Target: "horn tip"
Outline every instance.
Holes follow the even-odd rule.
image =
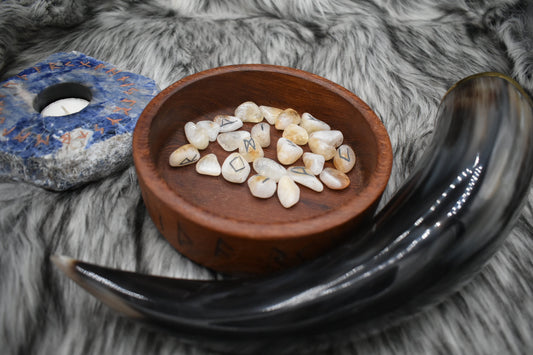
[[[73,274],[74,274],[75,266],[77,262],[77,260],[67,256],[61,255],[52,255],[51,254],[50,259],[54,264],[54,265],[62,271],[68,276],[72,278]]]

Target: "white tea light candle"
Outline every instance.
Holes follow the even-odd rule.
[[[65,98],[53,102],[48,105],[40,112],[43,117],[55,117],[68,115],[76,113],[84,109],[89,103],[89,101],[81,98]]]

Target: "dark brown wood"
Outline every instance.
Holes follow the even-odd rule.
[[[346,232],[359,227],[373,214],[389,178],[392,165],[392,150],[388,135],[380,120],[371,109],[354,94],[336,84],[310,73],[286,67],[253,64],[222,67],[198,73],[180,80],[164,90],[151,101],[139,119],[133,138],[133,154],[144,201],[151,217],[159,230],[176,249],[194,261],[218,271],[235,274],[257,274],[280,270],[317,256],[341,241]],[[260,105],[295,109],[301,114],[306,111],[344,133],[345,143],[352,146],[357,156],[356,166],[348,175],[352,182],[346,190],[336,191],[325,188],[323,192],[317,193],[302,186],[300,202],[290,209],[283,208],[276,196],[266,200],[252,197],[246,184],[233,184],[220,177],[203,176],[196,173],[194,165],[178,168],[169,167],[168,159],[173,150],[186,143],[183,126],[189,121],[211,120],[218,114],[233,114],[235,108],[244,101],[253,101]],[[265,149],[265,156],[275,159],[277,138],[282,134],[271,126],[271,146]],[[228,154],[214,142],[200,154],[215,153],[221,164]],[[250,130],[253,125],[246,123],[243,129]],[[300,158],[294,165],[304,165]],[[333,166],[330,160],[325,166]]]

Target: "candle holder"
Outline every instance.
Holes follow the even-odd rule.
[[[55,54],[12,77],[0,83],[0,177],[27,182],[52,190],[65,190],[113,173],[131,163],[131,137],[138,118],[146,105],[160,91],[152,79],[134,73],[123,71],[113,65],[77,52]],[[87,106],[81,109],[73,104],[75,100],[88,102]],[[50,115],[41,114],[46,107],[55,103]]]

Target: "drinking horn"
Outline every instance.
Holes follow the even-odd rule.
[[[203,280],[178,279],[146,275],[103,267],[60,256],[52,256],[54,263],[77,283],[109,306],[130,317],[168,331],[186,340],[250,350],[279,345],[281,349],[302,342],[323,341],[340,334],[351,337],[368,334],[439,301],[470,279],[498,248],[513,225],[528,194],[533,172],[533,103],[522,88],[511,79],[499,73],[482,73],[460,80],[445,95],[438,109],[432,141],[410,177],[374,218],[369,229],[361,232],[354,231],[342,245],[307,263],[280,273],[251,279]]]

